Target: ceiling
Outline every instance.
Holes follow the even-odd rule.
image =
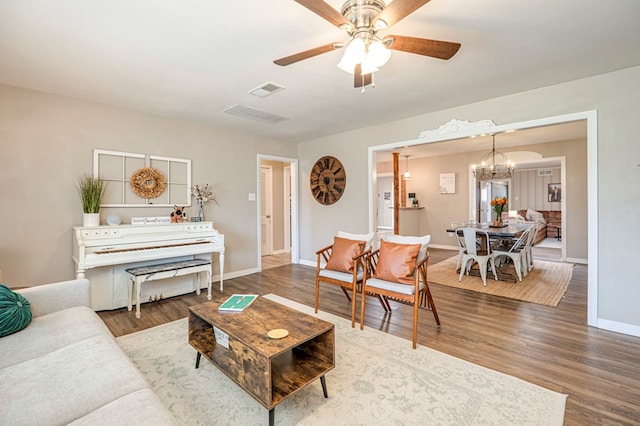
[[[336,67],[343,52],[333,51],[283,68],[274,64],[272,60],[346,38],[346,34],[293,0],[174,1],[166,0],[3,0],[0,4],[0,83],[186,120],[237,129],[268,138],[302,142],[333,134],[634,66],[640,65],[640,0],[620,0],[605,2],[598,0],[433,0],[383,33],[461,42],[461,50],[448,61],[395,51],[390,60],[375,76],[376,88],[368,88],[364,94],[353,88],[353,78]],[[237,104],[285,118],[275,124],[229,115],[223,111]],[[286,88],[263,99],[246,93],[268,81]],[[330,5],[339,10],[343,0],[327,0]]]

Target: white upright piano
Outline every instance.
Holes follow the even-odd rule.
[[[92,306],[94,310],[108,310],[121,308],[127,306],[129,293],[129,274],[124,270],[130,267],[192,259],[207,259],[213,262],[212,253],[218,253],[220,289],[223,289],[224,253],[224,236],[215,229],[212,222],[188,222],[190,223],[101,226],[93,227],[74,227],[73,240],[73,259],[76,264],[76,277],[90,279]],[[164,298],[187,293],[192,291],[196,277],[182,276],[155,282],[153,286],[148,286],[141,300],[157,300],[160,295]]]

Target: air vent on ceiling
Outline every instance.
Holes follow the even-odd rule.
[[[255,96],[262,97],[266,97],[284,89],[284,87],[276,84],[272,82],[267,82],[249,91],[248,93]]]
[[[273,124],[286,120],[286,118],[278,115],[259,110],[243,105],[237,104],[223,111],[228,114],[235,115],[241,117],[260,121]]]
[[[538,172],[538,176],[551,176],[553,173],[554,172],[550,169],[539,169]]]

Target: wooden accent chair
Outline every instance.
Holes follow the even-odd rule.
[[[356,308],[356,295],[361,292],[361,286],[364,279],[365,271],[364,259],[371,251],[370,247],[367,251],[366,246],[370,245],[371,241],[359,240],[354,240],[350,238],[342,238],[338,236],[334,238],[334,243],[317,251],[316,281],[315,290],[315,312],[318,312],[319,304],[320,286],[321,282],[340,286],[346,297],[351,302],[352,328],[355,328]],[[388,312],[388,307],[383,303],[382,299],[378,297],[383,308]],[[350,237],[357,234],[340,233],[346,237]]]
[[[379,249],[365,255],[366,266],[365,273],[365,278],[362,289],[363,293],[379,296],[389,305],[389,301],[396,301],[413,306],[413,334],[412,343],[415,350],[417,343],[418,315],[419,308],[431,310],[434,316],[436,323],[440,328],[440,322],[435,305],[428,284],[427,277],[428,251],[422,259],[417,260],[420,244],[407,244],[389,243],[383,240]],[[363,297],[361,301],[360,328],[363,329],[367,299]]]

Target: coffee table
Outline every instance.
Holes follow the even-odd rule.
[[[328,397],[325,374],[335,367],[335,337],[333,324],[259,296],[251,305],[241,312],[218,312],[218,302],[208,302],[190,307],[188,337],[190,345],[197,349],[196,364],[197,369],[203,355],[213,364],[269,411],[269,424],[274,425],[275,408],[279,403],[320,377],[325,399]],[[289,332],[288,336],[280,339],[271,339],[266,335],[272,329],[285,329]]]

